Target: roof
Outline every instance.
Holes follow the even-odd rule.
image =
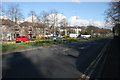
[[[0,19],[0,20],[2,23],[2,25],[6,25],[10,26],[16,23],[8,19]]]
[[[33,23],[25,21],[26,22],[21,23],[20,26],[22,27],[23,26],[28,27],[29,26],[33,26],[33,25],[37,27],[43,27],[45,25],[43,24],[37,23]]]

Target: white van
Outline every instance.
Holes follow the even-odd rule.
[[[81,37],[91,37],[91,35],[81,35]]]
[[[77,38],[78,35],[76,34],[70,34],[69,37],[73,38]]]

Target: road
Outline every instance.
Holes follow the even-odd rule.
[[[27,51],[19,52],[15,52],[7,54],[1,55],[2,57],[2,77],[5,78],[79,78],[85,74],[89,75],[89,73],[86,73],[88,69],[89,72],[91,72],[95,70],[89,71],[89,69],[92,64],[97,64],[99,60],[100,56],[104,56],[102,55],[100,55],[104,49],[106,44],[112,40],[112,38],[108,37],[109,38],[94,39],[86,41],[82,41],[70,43],[64,44],[55,45],[51,46],[43,47],[36,49]],[[94,60],[98,59],[97,60],[97,61]],[[94,77],[93,75],[92,77]]]

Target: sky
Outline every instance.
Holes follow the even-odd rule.
[[[44,10],[44,11],[48,11],[52,9],[54,9],[58,11],[58,12],[63,14],[70,22],[71,20],[71,23],[80,25],[81,23],[88,24],[89,24],[91,20],[92,21],[97,22],[94,24],[99,24],[99,27],[103,27],[105,25],[101,25],[104,23],[105,16],[104,12],[109,8],[109,2],[3,2],[2,4],[5,9],[7,9],[8,5],[15,4],[19,4],[20,8],[23,11],[21,11],[25,17],[26,18],[30,17],[28,15],[31,10],[35,11],[37,14],[41,14],[39,13]],[[73,18],[73,22],[72,20]]]

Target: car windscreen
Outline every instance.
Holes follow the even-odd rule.
[[[23,36],[22,38],[29,38],[24,36]]]
[[[19,36],[17,37],[15,38],[22,38]]]

